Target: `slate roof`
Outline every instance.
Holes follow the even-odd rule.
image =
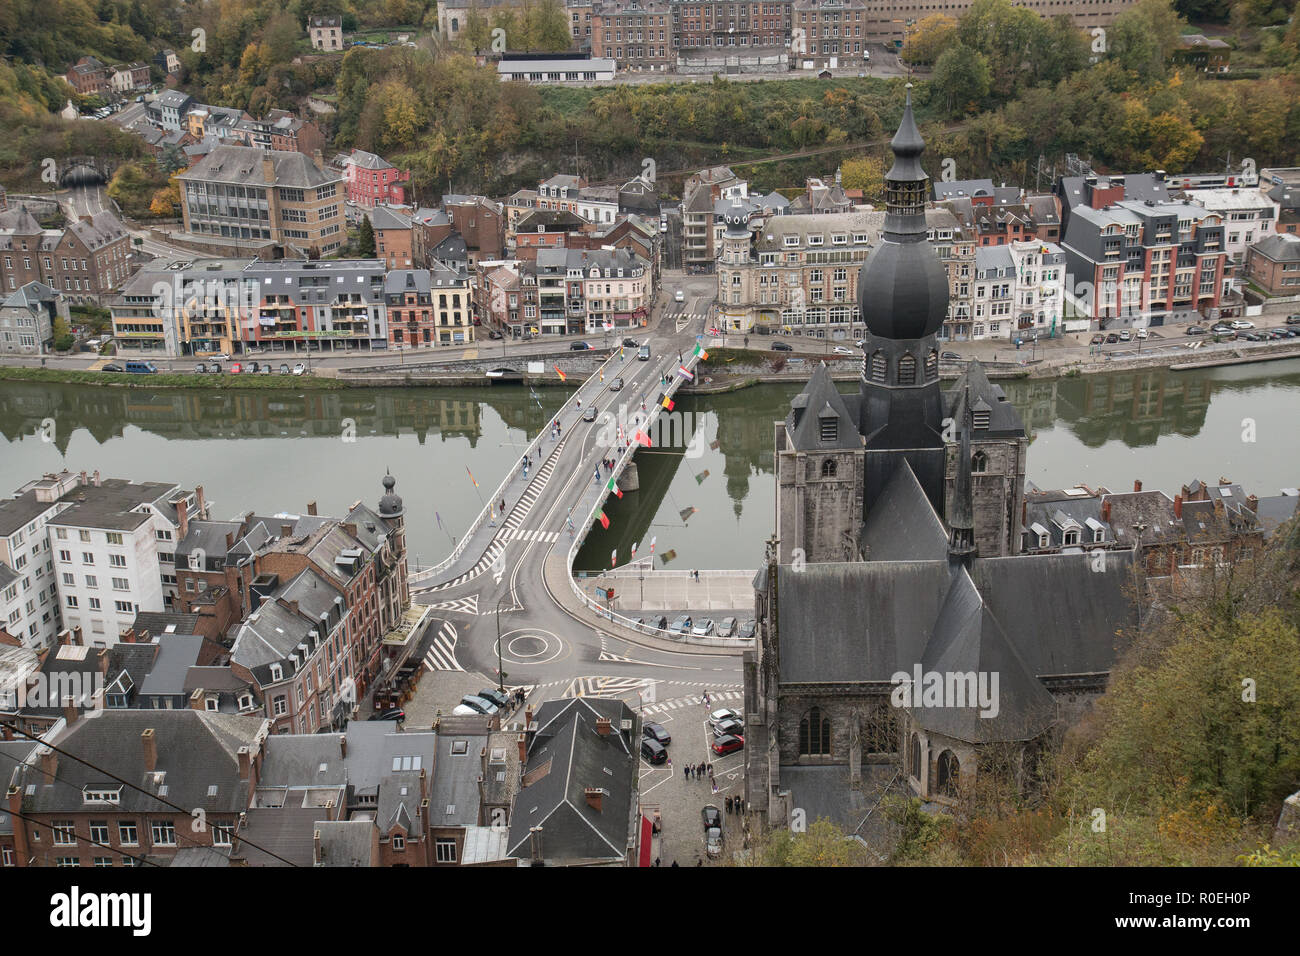
[[[286,806],[275,808],[255,808],[247,810],[244,818],[237,830],[234,855],[249,866],[272,867],[288,866],[286,860],[297,866],[310,867],[314,865],[314,833],[317,827],[328,822],[331,810],[321,807],[299,806]]]
[[[857,430],[856,402],[846,398],[838,391],[824,362],[819,361],[803,391],[791,401],[791,410],[786,419],[786,426],[793,448],[800,451],[810,450],[861,449],[864,443]],[[836,423],[835,438],[828,441],[822,440],[822,423],[833,419]]]
[[[91,483],[74,488],[60,499],[67,507],[46,523],[58,526],[94,528],[109,531],[131,531],[150,520],[150,515],[136,510],[140,505],[152,503],[178,489],[176,485],[156,482],[135,483],[124,479],[104,478],[98,487]]]
[[[1012,437],[1023,437],[1025,433],[1023,422],[1015,406],[1008,400],[1002,387],[990,381],[982,364],[977,359],[967,362],[965,370],[945,394],[945,406],[956,427],[955,437],[960,438],[966,422],[966,403],[968,393],[973,411],[987,411],[989,415],[988,429],[973,429],[972,439]]]
[[[330,867],[366,867],[378,864],[372,857],[374,824],[369,820],[319,822],[315,827],[320,834],[321,848],[319,865]]]
[[[285,151],[264,151],[257,147],[223,145],[215,148],[192,168],[179,176],[182,181],[217,182],[256,186],[268,186],[263,171],[263,159],[270,159],[274,165],[275,185],[281,187],[314,188],[331,183],[341,183],[339,175],[324,172],[317,168],[310,158],[301,153]]]
[[[867,552],[867,561],[937,561],[947,558],[948,535],[943,523],[932,506],[909,463],[904,459],[895,470],[873,505],[863,525],[859,543]]]
[[[1275,233],[1262,238],[1250,248],[1255,252],[1274,262],[1300,262],[1300,236],[1288,233]]]
[[[185,694],[185,685],[188,671],[200,658],[204,638],[198,636],[171,634],[159,638],[157,654],[153,661],[153,665],[139,686],[139,695],[144,696],[177,696]]]
[[[153,795],[165,796],[171,803],[214,813],[240,812],[248,807],[248,783],[239,779],[237,749],[245,746],[255,753],[266,727],[263,719],[185,710],[104,710],[75,722],[55,743],[80,761],[59,755],[55,778],[46,777],[38,768],[25,768],[19,786],[25,789],[24,807],[34,813],[84,810],[83,789],[120,786],[102,771],[132,782],[144,792],[123,786],[114,814],[157,812],[165,807]],[[155,773],[145,773],[141,734],[153,728],[157,758]]]
[[[481,771],[480,752],[488,743],[487,735],[450,735],[438,734],[435,770],[431,787],[429,813],[430,825],[436,827],[474,826],[478,824],[480,802],[477,778]]]
[[[634,782],[639,766],[639,741],[628,741],[620,728],[624,720],[635,722],[633,713],[621,700],[585,697],[544,702],[534,716],[539,728],[528,749],[528,760],[523,771],[526,785],[516,798],[509,834],[509,856],[520,859],[530,858],[530,828],[542,826],[542,854],[548,859],[621,861],[625,859],[633,813],[637,806]],[[602,809],[598,812],[586,804],[585,789],[603,788]],[[596,719],[609,717],[613,730],[605,737],[596,732]]]
[[[1266,537],[1271,537],[1276,530],[1295,516],[1300,499],[1300,495],[1292,494],[1262,497],[1258,499],[1256,512]]]

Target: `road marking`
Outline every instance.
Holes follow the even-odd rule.
[[[476,594],[468,597],[433,603],[426,606],[432,609],[478,615],[477,605],[478,599]]]
[[[431,643],[423,661],[429,671],[465,671],[456,660],[455,651],[458,635],[455,627],[449,622],[445,622]]]
[[[570,681],[560,699],[582,697],[612,698],[626,693],[639,691],[655,682],[644,678],[585,677],[579,677]]]

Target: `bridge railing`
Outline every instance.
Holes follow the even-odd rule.
[[[450,554],[436,565],[413,572],[409,576],[410,583],[420,583],[436,577],[452,566],[469,545],[474,535],[490,520],[496,503],[504,499],[507,488],[516,478],[518,472],[512,467],[497,487],[489,502],[478,514],[468,528],[461,536]],[[543,427],[527,446],[525,454],[530,455],[540,450],[544,443],[549,428]],[[587,378],[576,390],[560,411],[567,409],[570,401],[579,394],[591,378]],[[614,358],[616,349],[598,366],[598,373],[604,371]],[[559,443],[551,448],[551,454],[556,453]],[[538,461],[539,471],[543,460],[539,454]]]

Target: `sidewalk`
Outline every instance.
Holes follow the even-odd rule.
[[[580,584],[590,593],[592,589],[613,587],[616,593],[614,605],[615,613],[638,615],[634,612],[648,610],[734,611],[739,618],[752,616],[754,604],[753,580],[756,570],[720,571],[704,572],[697,581],[688,572],[648,570],[643,576],[636,570],[621,569],[580,580]]]

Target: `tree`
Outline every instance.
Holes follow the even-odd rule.
[[[883,194],[885,170],[884,165],[880,158],[868,155],[845,159],[841,166],[841,184],[846,189],[860,189],[867,200],[878,200]]]
[[[376,253],[376,247],[374,230],[370,218],[365,216],[359,228],[358,239],[358,255],[362,258],[373,258]]]
[[[958,21],[952,17],[944,14],[935,14],[921,20],[916,30],[907,36],[901,56],[906,62],[921,65],[932,65],[944,51],[957,39]]]
[[[61,352],[70,350],[76,342],[68,322],[63,316],[56,316],[53,321],[52,330],[53,349]]]
[[[746,865],[766,867],[846,867],[867,865],[868,857],[865,847],[857,841],[847,836],[841,828],[829,820],[820,818],[804,832],[794,834],[787,830],[773,830],[754,840]]]
[[[1178,46],[1182,27],[1187,25],[1170,6],[1169,0],[1139,0],[1139,2],[1118,16],[1107,33],[1109,53],[1125,70],[1137,75],[1140,80],[1149,81],[1165,76],[1167,62]]]
[[[939,58],[935,65],[932,83],[944,94],[947,112],[951,115],[964,113],[976,107],[989,93],[991,80],[988,60],[983,54],[959,41],[948,48]]]

